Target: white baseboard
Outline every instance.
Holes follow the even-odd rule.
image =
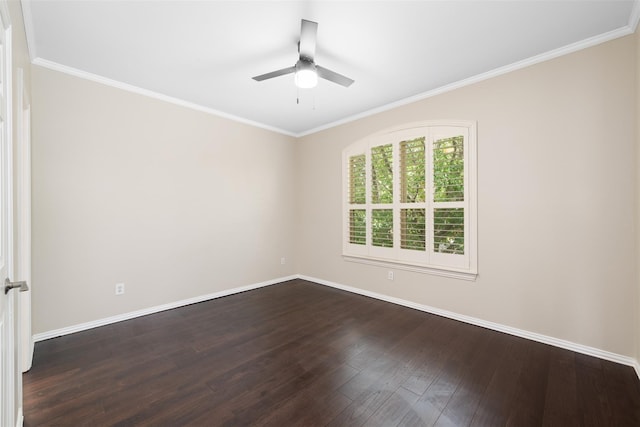
[[[21,364],[22,362],[22,371],[23,373],[27,372],[31,369],[33,360],[34,350],[34,345],[35,345],[33,336],[31,336],[28,345],[28,354],[26,355],[23,354]]]
[[[238,287],[196,297],[161,305],[139,310],[114,316],[80,324],[33,335],[33,341],[37,342],[106,325],[147,315],[184,306],[226,296],[251,290],[283,282],[297,278],[297,275],[292,275],[254,284]]]
[[[16,416],[16,427],[22,427],[24,422],[24,418],[23,409],[24,408],[20,407]]]
[[[50,331],[34,335],[32,339],[36,342],[94,328],[183,306],[226,296],[271,285],[298,278],[326,286],[369,297],[433,314],[474,325],[535,341],[587,355],[633,367],[638,377],[640,378],[640,363],[634,358],[565,340],[504,325],[409,301],[317,278],[304,275],[298,274],[200,296],[136,311]]]
[[[459,321],[512,335],[588,355],[633,367],[640,379],[640,365],[636,359],[596,348],[516,328],[464,315],[409,301],[332,282],[317,278],[301,275],[297,275],[298,278],[331,287],[407,307]]]

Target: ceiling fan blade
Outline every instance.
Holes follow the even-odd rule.
[[[317,32],[318,23],[312,21],[304,20],[304,18],[301,22],[301,31],[299,45],[299,50],[300,58],[304,58],[310,61],[314,61],[315,52],[316,48]]]
[[[336,83],[345,87],[349,87],[354,81],[354,80],[335,72],[323,67],[316,65],[316,69],[319,77]]]
[[[261,75],[253,77],[254,80],[258,81],[262,81],[268,79],[274,78],[283,75],[290,74],[295,72],[295,66],[291,66],[293,67],[289,67],[268,73]]]

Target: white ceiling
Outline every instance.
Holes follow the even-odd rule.
[[[22,0],[29,49],[34,63],[116,85],[292,135],[302,135],[397,105],[631,33],[635,30],[640,12],[638,4],[632,0],[438,1],[206,1]],[[354,79],[355,83],[348,89],[322,79],[315,89],[296,89],[292,74],[257,83],[250,77],[296,64],[300,22],[302,18],[319,22],[316,63]]]

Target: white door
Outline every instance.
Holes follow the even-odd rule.
[[[17,330],[18,316],[19,288],[5,292],[5,282],[13,273],[13,243],[12,234],[13,230],[12,169],[12,152],[11,67],[11,31],[7,3],[3,0],[0,4],[0,288],[0,425],[10,427],[21,424],[22,401],[21,396],[21,374],[18,363],[20,359],[20,335]]]

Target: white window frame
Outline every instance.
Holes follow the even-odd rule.
[[[477,127],[475,121],[442,120],[413,123],[388,129],[355,142],[343,150],[343,258],[347,261],[362,263],[468,280],[475,280],[477,273]],[[464,202],[433,202],[433,142],[439,139],[463,134],[464,140]],[[400,142],[413,139],[425,136],[425,147],[427,187],[425,191],[425,202],[413,203],[400,203]],[[464,208],[464,254],[451,254],[439,253],[433,250],[433,215],[434,209],[443,207],[452,208]],[[371,204],[371,148],[389,143],[393,143],[393,203],[385,204]],[[401,249],[400,222],[400,208],[426,209],[426,251]],[[370,223],[373,209],[393,209],[394,239],[393,248],[376,247],[371,244],[372,240]],[[350,178],[349,159],[353,156],[365,154],[366,186],[366,202],[362,204],[351,204],[349,200],[349,182]],[[365,209],[367,229],[366,234],[366,244],[350,244],[350,209]]]

